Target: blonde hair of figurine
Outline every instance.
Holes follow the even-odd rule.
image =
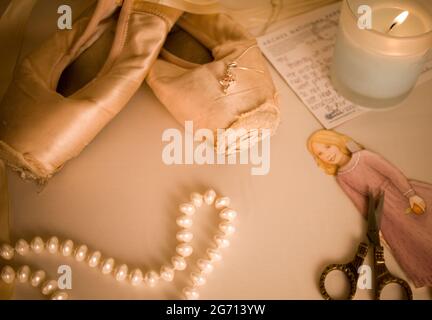
[[[327,145],[332,145],[337,146],[342,153],[350,157],[353,152],[363,149],[363,146],[353,141],[350,137],[331,130],[318,130],[312,134],[309,138],[307,143],[307,147],[319,167],[324,170],[326,174],[331,175],[336,175],[340,166],[336,165],[329,164],[321,160],[314,152],[313,147],[313,143],[319,143]]]

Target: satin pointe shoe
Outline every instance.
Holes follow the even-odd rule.
[[[237,23],[225,14],[201,15],[184,13],[178,20],[169,35],[158,59],[152,67],[146,80],[156,96],[180,124],[185,124],[185,121],[193,121],[194,129],[211,129],[217,138],[212,142],[218,153],[231,154],[251,147],[264,137],[264,132],[271,136],[275,133],[280,121],[280,110],[276,96],[276,91],[262,54],[254,38]],[[218,129],[226,129],[224,134],[217,134]],[[234,135],[234,139],[226,138],[229,134]]]
[[[17,68],[14,78],[0,104],[0,157],[10,166],[21,173],[23,178],[31,178],[43,183],[55,173],[70,159],[77,156],[126,104],[141,85],[157,57],[169,31],[183,11],[139,0],[125,0],[121,2],[113,0],[99,0],[90,18],[84,17],[74,23],[72,30],[57,31],[55,35],[26,57]],[[82,56],[90,55],[91,49],[102,52],[110,36],[112,40],[107,57],[103,58],[96,76],[90,79],[85,79],[90,72],[83,70],[83,83],[72,83],[62,80],[63,73],[67,77],[67,67]]]

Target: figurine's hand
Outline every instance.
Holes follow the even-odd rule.
[[[426,210],[426,204],[424,200],[420,197],[416,195],[409,197],[409,201],[411,209],[417,214],[421,214],[425,212]],[[420,207],[420,211],[419,209]]]

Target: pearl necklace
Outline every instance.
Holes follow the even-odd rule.
[[[154,271],[149,271],[144,275],[140,268],[130,270],[127,264],[121,264],[117,266],[114,259],[109,257],[103,259],[101,252],[97,250],[90,252],[86,244],[75,246],[73,240],[65,240],[61,244],[58,237],[53,236],[45,243],[42,238],[37,236],[31,240],[30,245],[25,239],[19,239],[14,247],[9,244],[3,244],[0,249],[0,257],[5,260],[13,260],[15,253],[24,256],[31,251],[36,254],[40,254],[45,250],[52,254],[59,254],[64,257],[72,257],[78,262],[86,262],[90,268],[98,268],[103,275],[112,275],[118,282],[129,281],[130,285],[137,286],[144,284],[154,288],[160,279],[169,282],[173,281],[175,272],[185,270],[187,266],[186,260],[193,252],[193,248],[190,243],[193,238],[193,234],[190,230],[193,224],[192,217],[203,204],[214,205],[216,209],[220,209],[219,216],[221,220],[217,232],[214,237],[214,246],[208,248],[205,256],[197,261],[198,272],[191,272],[190,277],[191,285],[183,289],[184,298],[191,300],[199,298],[198,288],[206,283],[206,278],[214,269],[214,263],[222,259],[220,249],[229,247],[230,242],[227,237],[235,232],[235,228],[232,222],[237,216],[237,212],[230,208],[230,199],[226,197],[216,197],[216,193],[213,189],[209,189],[202,195],[196,192],[190,194],[190,202],[184,203],[179,206],[180,216],[175,220],[180,229],[175,236],[179,243],[174,250],[178,253],[171,258],[171,265],[163,265],[158,273]],[[69,298],[67,292],[58,290],[57,280],[46,280],[46,272],[41,269],[31,273],[30,266],[24,265],[15,271],[11,266],[5,265],[0,272],[2,282],[11,284],[15,281],[22,283],[29,282],[31,286],[40,288],[42,294],[54,300],[64,300]]]

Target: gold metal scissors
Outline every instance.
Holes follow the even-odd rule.
[[[384,287],[390,284],[398,284],[403,290],[407,300],[413,300],[412,290],[406,281],[392,275],[388,270],[385,264],[384,255],[384,248],[381,246],[379,233],[380,227],[380,220],[382,212],[384,200],[384,193],[380,193],[377,205],[375,198],[371,195],[368,196],[369,201],[368,212],[368,226],[367,237],[374,251],[375,296],[375,300],[379,300]],[[350,285],[350,291],[347,298],[350,300],[354,298],[357,288],[357,284],[359,277],[358,269],[363,263],[368,251],[368,244],[361,241],[354,258],[351,262],[344,264],[331,264],[325,268],[321,275],[319,284],[321,293],[324,299],[329,300],[334,300],[328,293],[325,287],[325,279],[329,273],[336,270],[341,271],[345,274],[349,281]]]

